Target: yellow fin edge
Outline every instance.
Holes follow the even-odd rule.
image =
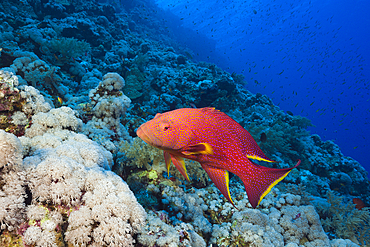
[[[170,171],[171,159],[170,154],[169,154],[164,151],[164,154],[165,162],[168,174],[168,177],[170,177]]]
[[[229,173],[230,172],[226,171],[224,176],[225,176],[226,183],[228,196],[232,204],[233,206],[234,204],[231,197],[229,187]]]
[[[170,177],[170,166],[171,162],[167,163],[169,164],[166,164],[167,171],[168,173],[168,177]]]
[[[258,156],[254,155],[247,155],[247,158],[256,160],[260,161],[271,162],[272,163],[277,161],[268,160]]]
[[[273,182],[265,191],[260,197],[259,202],[258,200],[257,206],[258,206],[264,197],[270,192],[272,188],[286,177],[291,171],[291,170],[289,171],[284,175],[278,179]]]
[[[187,172],[184,159],[181,159],[180,161],[183,167],[186,177],[187,180],[190,181],[190,179],[187,173]]]

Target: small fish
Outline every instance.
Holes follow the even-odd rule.
[[[267,136],[265,132],[262,132],[260,136],[260,141],[264,143],[267,141]]]
[[[296,220],[301,217],[301,213],[299,213],[292,219],[295,220]]]
[[[264,167],[253,163],[250,159],[269,162],[275,162],[267,157],[259,147],[248,131],[231,118],[224,113],[212,108],[182,108],[161,114],[159,113],[151,120],[141,125],[137,130],[137,134],[142,140],[151,145],[164,151],[164,157],[168,174],[171,161],[179,171],[188,181],[190,180],[185,168],[184,158],[190,159],[199,162],[216,186],[229,202],[235,207],[230,195],[229,186],[229,171],[238,176],[243,182],[250,202],[253,208],[257,207],[261,201],[270,191],[276,184],[286,177],[291,170],[299,165],[300,161],[292,168],[278,169]]]
[[[189,103],[189,105],[193,108],[197,108],[195,104],[193,103]]]
[[[61,106],[63,103],[63,99],[62,98],[58,96],[57,99],[57,100],[60,104]]]
[[[367,206],[365,204],[361,199],[357,198],[353,198],[353,202],[356,206],[355,205],[356,209],[360,210],[365,207]]]

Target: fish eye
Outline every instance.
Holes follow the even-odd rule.
[[[169,125],[168,121],[164,121],[160,123],[160,129],[162,129],[162,131],[167,131],[170,127],[170,123]]]

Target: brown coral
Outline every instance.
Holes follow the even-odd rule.
[[[26,125],[20,125],[13,122],[13,116],[15,112],[22,110],[22,106],[26,104],[26,101],[21,96],[18,89],[13,87],[7,83],[0,81],[0,129],[4,129],[6,131],[14,134],[18,136],[23,136],[25,131]]]

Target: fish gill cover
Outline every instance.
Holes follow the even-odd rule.
[[[205,1],[176,3],[172,12],[160,8],[151,0],[100,1],[2,0],[0,4],[0,246],[245,246],[364,246],[369,244],[370,186],[365,168],[353,158],[343,155],[341,145],[309,132],[312,122],[319,127],[315,115],[305,114],[321,100],[319,92],[326,92],[327,98],[345,109],[341,103],[353,89],[360,91],[352,99],[359,103],[367,92],[362,80],[366,67],[357,64],[362,58],[358,40],[353,39],[353,49],[338,48],[340,41],[348,41],[351,37],[341,37],[344,28],[329,29],[323,23],[338,22],[334,14],[317,20],[317,15],[335,10],[329,3],[307,2],[257,2],[213,1],[214,7]],[[299,158],[302,163],[265,195],[255,210],[249,202],[242,181],[232,174],[228,177],[230,194],[237,209],[224,198],[199,163],[184,159],[188,181],[172,166],[168,177],[163,154],[143,142],[135,133],[140,125],[154,118],[155,114],[183,108],[199,108],[210,107],[223,111],[248,131],[266,156],[278,162],[270,163],[258,161],[260,166],[283,169],[292,168]],[[307,76],[322,78],[316,82],[303,84],[312,93],[302,94],[300,89]],[[352,128],[338,132],[342,134],[360,127],[354,120]],[[208,145],[202,144],[191,150],[198,152]],[[293,96],[283,102],[279,96],[289,94]],[[346,77],[346,83],[336,83],[341,77]],[[359,81],[352,85],[349,74]],[[347,117],[339,114],[345,127]],[[361,108],[353,104],[353,114]],[[304,105],[302,113],[294,108]],[[217,15],[208,15],[216,7]],[[285,102],[292,103],[293,107],[286,107]],[[355,15],[349,7],[347,14]],[[324,120],[322,125],[331,126]]]

